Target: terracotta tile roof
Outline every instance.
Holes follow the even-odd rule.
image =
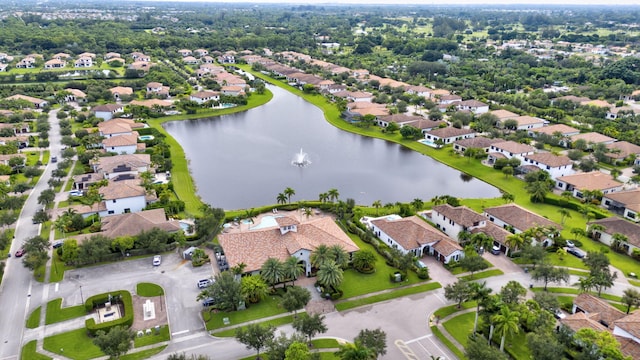
[[[71,88],[67,88],[63,90],[66,91],[67,91],[77,98],[86,98],[86,94],[82,91],[78,89]]]
[[[133,89],[130,87],[124,87],[118,86],[116,87],[110,88],[109,91],[113,94],[117,93],[121,95],[129,95],[133,94]]]
[[[88,215],[97,213],[103,211],[107,211],[106,205],[103,201],[89,205],[73,205],[66,208],[57,208],[52,211],[52,218],[56,219],[63,214],[66,209],[70,208],[76,211],[76,213],[83,215],[87,214]]]
[[[295,225],[299,225],[300,223],[299,221],[291,217],[287,216],[282,216],[284,217],[279,217],[275,218],[276,224],[277,222],[278,227],[290,226]]]
[[[128,146],[137,144],[138,134],[137,132],[133,132],[130,134],[115,136],[109,138],[103,139],[102,143],[105,148],[109,147]]]
[[[633,190],[614,192],[603,196],[606,198],[623,205],[626,208],[640,213],[640,189],[633,189]]]
[[[107,186],[99,188],[99,193],[102,195],[104,200],[110,200],[127,198],[132,197],[144,196],[146,193],[144,188],[140,184],[140,180],[124,180],[126,181],[110,182]]]
[[[616,335],[613,335],[620,344],[620,350],[623,355],[631,358],[632,359],[640,359],[640,343],[631,339]]]
[[[354,108],[350,110],[351,112],[360,114],[361,116],[367,115],[382,116],[389,115],[389,110],[385,108],[373,107],[368,107],[364,108]]]
[[[463,251],[463,248],[457,243],[453,241],[448,238],[444,238],[439,240],[432,246],[434,250],[445,257],[450,255],[457,251]]]
[[[621,182],[614,180],[610,174],[605,174],[599,171],[594,171],[586,173],[581,173],[559,177],[556,180],[561,181],[573,186],[579,190],[605,190],[623,186]]]
[[[423,130],[426,129],[431,129],[438,128],[442,125],[444,125],[448,124],[444,121],[434,121],[425,119],[422,119],[418,120],[405,123],[404,125],[412,126],[412,127]]]
[[[569,126],[562,124],[555,124],[553,125],[545,126],[541,128],[530,129],[531,132],[538,133],[543,133],[551,136],[558,132],[565,136],[568,134],[579,133],[579,130]]]
[[[575,332],[583,328],[590,328],[597,331],[607,331],[607,328],[601,324],[596,320],[582,312],[578,312],[574,314],[571,314],[560,320],[560,322],[568,327]]]
[[[591,100],[587,97],[579,97],[572,95],[566,95],[568,96],[564,96],[553,99],[554,101],[559,100],[572,101],[570,102],[578,103],[587,102]]]
[[[16,94],[6,98],[6,100],[25,100],[35,104],[41,104],[43,103],[47,101],[45,100],[33,97],[20,94]]]
[[[456,103],[456,105],[460,106],[471,107],[483,107],[488,106],[488,105],[480,101],[471,99],[473,100],[467,100]]]
[[[625,314],[598,297],[588,293],[580,293],[573,301],[574,304],[583,311],[587,313],[593,319],[598,321],[612,329],[613,329],[615,321],[624,318]],[[591,316],[597,314],[598,314],[597,319]]]
[[[110,121],[106,122],[102,122],[97,125],[101,134],[106,135],[125,133],[131,133],[132,131],[131,127],[127,124],[117,123],[113,123]]]
[[[440,138],[449,138],[453,137],[466,135],[475,133],[475,131],[470,129],[460,129],[453,127],[447,127],[445,128],[440,128],[429,131],[427,133]]]
[[[376,108],[386,109],[386,105],[384,104],[373,103],[367,102],[353,102],[347,104],[347,108],[351,110],[355,109]]]
[[[608,158],[609,157],[616,159],[621,159],[625,158],[631,154],[636,155],[640,154],[640,146],[631,143],[626,141],[618,141],[613,143],[605,145],[610,151],[613,150],[613,152],[609,152],[605,154]]]
[[[487,222],[485,227],[481,227],[475,228],[471,231],[472,234],[479,233],[483,233],[487,235],[497,242],[501,244],[506,246],[506,240],[509,235],[512,235],[512,233],[497,225],[491,222]]]
[[[423,220],[416,216],[392,220],[386,218],[376,219],[371,222],[398,243],[405,250],[417,249],[424,245],[431,244],[444,239],[448,239],[447,236],[431,226]]]
[[[589,101],[581,102],[581,105],[585,106],[604,107],[608,108],[613,106],[606,101],[602,100],[591,100]]]
[[[505,141],[492,144],[492,147],[515,154],[521,154],[531,152],[535,152],[535,148],[529,145],[516,142],[512,141]]]
[[[543,152],[539,153],[535,153],[530,155],[525,155],[524,158],[531,160],[535,163],[535,162],[552,167],[557,167],[571,165],[573,164],[573,161],[568,157],[564,155],[556,155],[552,153],[548,152]]]
[[[623,235],[627,236],[628,243],[637,247],[640,247],[640,225],[631,222],[623,219],[619,217],[611,217],[597,220],[590,221],[587,225],[594,224],[602,225],[605,229],[603,232],[612,235],[615,233],[619,233]]]
[[[581,139],[585,140],[588,143],[602,143],[615,141],[615,139],[596,132],[587,132],[589,133],[584,133],[571,136],[570,138],[571,142],[574,142]]]
[[[167,100],[155,99],[149,99],[145,100],[134,100],[130,102],[130,105],[144,106],[145,107],[152,108],[156,105],[162,107],[169,107],[173,105],[172,101]]]
[[[117,124],[124,124],[128,125],[132,129],[145,128],[146,124],[141,122],[137,122],[131,119],[121,118],[112,118],[114,119],[103,121],[105,122]]]
[[[624,330],[636,338],[640,339],[640,311],[635,311],[635,312],[620,319],[614,321],[614,326],[618,327]]]
[[[98,158],[96,163],[94,166],[97,172],[104,172],[109,173],[113,172],[116,168],[124,166],[135,169],[142,167],[148,167],[151,165],[150,154],[121,154],[123,155],[107,156]]]
[[[537,226],[551,226],[557,229],[562,229],[562,226],[554,222],[523,208],[515,204],[506,204],[499,206],[484,209],[485,214],[501,220],[506,223],[512,226],[516,229],[524,232],[530,228]]]
[[[123,111],[123,106],[118,104],[106,104],[102,105],[99,105],[92,108],[93,113],[98,112],[114,112]]]
[[[478,137],[456,140],[454,143],[466,148],[487,148],[496,143],[504,141],[501,139],[494,139],[478,136]]]
[[[499,109],[499,110],[490,111],[489,113],[495,116],[501,121],[502,121],[515,118],[519,116],[518,114],[503,109]]]
[[[477,223],[488,220],[485,217],[477,213],[466,206],[462,206],[454,207],[448,204],[441,205],[433,206],[433,210],[443,215],[447,218],[453,220],[457,224],[467,227],[477,226]]]
[[[391,114],[393,115],[382,116],[378,118],[378,120],[388,122],[400,123],[404,123],[411,122],[425,119],[421,116],[412,115],[400,114]]]
[[[230,268],[244,262],[247,266],[245,272],[258,271],[268,258],[273,257],[283,261],[299,250],[304,249],[312,251],[320,244],[324,244],[328,246],[341,245],[346,252],[353,252],[359,250],[357,246],[335,223],[331,217],[320,217],[302,223],[297,226],[297,232],[290,231],[282,235],[278,228],[271,228],[230,233],[223,233],[218,236],[219,243],[223,248]]]
[[[546,121],[540,118],[529,116],[518,116],[518,117],[511,119],[517,121],[518,125],[519,126],[535,124],[544,123]]]
[[[108,216],[101,219],[102,224],[101,227],[102,231],[98,233],[87,234],[87,238],[98,234],[103,235],[109,238],[114,238],[124,236],[131,236],[136,235],[144,231],[149,231],[155,228],[171,233],[182,230],[179,221],[175,220],[167,220],[164,209],[160,208],[151,210]]]

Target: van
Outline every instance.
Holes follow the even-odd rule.
[[[198,281],[197,285],[199,289],[203,289],[207,287],[212,283],[211,279],[202,279]]]

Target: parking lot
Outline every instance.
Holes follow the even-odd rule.
[[[145,282],[156,283],[164,288],[165,292],[168,315],[172,333],[178,335],[205,328],[199,315],[203,305],[195,299],[200,291],[197,285],[198,281],[213,276],[212,266],[208,264],[197,268],[192,267],[191,262],[182,259],[177,252],[162,254],[162,263],[158,266],[153,266],[152,262],[153,256],[91,267],[77,269],[66,271],[64,279],[59,285],[51,284],[49,291],[48,301],[60,297],[64,299],[63,306],[71,306],[80,304],[89,297],[101,293],[123,289],[135,294],[136,283]]]

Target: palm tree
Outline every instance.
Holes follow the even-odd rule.
[[[283,193],[279,193],[277,196],[277,203],[280,204],[285,204],[287,201],[287,196]]]
[[[578,237],[583,236],[587,236],[587,232],[584,229],[580,228],[572,228],[570,231],[571,234],[574,235],[574,240],[578,240]]]
[[[424,205],[424,203],[421,199],[417,198],[415,198],[411,203],[412,206],[418,211],[422,209]]]
[[[332,259],[332,255],[328,246],[323,244],[319,244],[313,251],[310,256],[310,264],[316,268],[318,268],[323,264],[331,260]]]
[[[543,202],[547,194],[550,190],[549,182],[544,181],[535,181],[526,185],[526,189],[531,196],[532,202]]]
[[[578,281],[579,289],[580,293],[587,293],[591,291],[595,286],[591,277],[585,277],[580,277]]]
[[[339,193],[337,189],[333,188],[327,192],[328,197],[329,196],[330,201],[332,202],[336,201],[339,197]]]
[[[501,197],[505,202],[506,203],[510,203],[514,201],[515,200],[515,196],[512,194],[507,192],[503,192]]]
[[[380,206],[381,208],[382,206],[382,204],[380,200],[375,200],[377,201],[374,201],[372,205],[376,210],[376,216],[378,216]]]
[[[326,193],[320,193],[319,196],[319,201],[323,203],[324,203],[329,199],[329,195]]]
[[[626,315],[627,313],[628,315],[632,306],[636,306],[636,307],[640,305],[640,292],[634,288],[629,288],[624,290],[622,299],[621,302],[627,305]]]
[[[470,299],[477,302],[477,308],[475,316],[473,332],[475,334],[477,331],[478,316],[480,308],[481,303],[487,298],[492,291],[492,289],[486,286],[486,281],[481,283],[477,282],[472,282],[468,285],[470,285],[471,294]]]
[[[312,214],[312,209],[308,206],[304,208],[303,213],[306,217],[308,219]]]
[[[561,224],[564,225],[565,218],[571,218],[571,214],[570,213],[567,209],[561,208],[557,210],[559,211],[558,212],[561,216]]]
[[[305,272],[303,264],[299,262],[298,258],[291,256],[284,261],[283,266],[284,273],[286,277],[292,281],[292,285],[295,285],[295,280]]]
[[[434,197],[429,201],[433,203],[433,205],[439,205],[445,203],[446,201],[445,195],[441,195],[443,196],[436,196]]]
[[[612,179],[617,179],[617,177],[621,175],[621,171],[618,169],[613,169],[610,171],[610,175],[614,178]]]
[[[347,268],[349,261],[349,254],[344,250],[342,246],[335,244],[336,245],[332,245],[329,249],[330,252],[333,257],[334,262],[341,268],[343,269]]]
[[[495,323],[496,330],[501,334],[501,338],[500,351],[504,353],[504,343],[507,335],[515,334],[519,333],[519,318],[517,313],[512,311],[506,306],[502,306],[499,313],[493,316],[491,321]]]
[[[340,346],[340,350],[335,353],[341,360],[373,360],[377,358],[373,350],[365,346],[361,342],[357,341],[354,343],[347,343],[344,345]]]
[[[282,262],[278,259],[269,257],[262,266],[260,273],[263,279],[270,285],[271,285],[275,291],[275,285],[283,281],[285,277],[284,267]]]
[[[463,246],[465,246],[467,242],[471,240],[472,235],[470,232],[463,230],[458,233],[458,242]]]
[[[317,273],[318,282],[326,287],[337,289],[343,281],[343,271],[336,263],[332,261],[328,261],[321,265],[320,266]]]
[[[287,202],[290,203],[291,201],[291,196],[295,195],[295,190],[290,187],[287,187],[284,191],[284,196],[285,194],[287,198]]]
[[[490,249],[493,244],[493,238],[492,238],[486,234],[482,233],[476,233],[471,235],[470,242],[473,245],[477,248]]]
[[[517,249],[524,245],[525,241],[525,236],[521,233],[517,234],[512,234],[507,236],[505,240],[505,244],[508,248],[506,256],[510,250],[517,251]]]

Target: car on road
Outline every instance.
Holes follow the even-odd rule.
[[[25,250],[22,248],[15,252],[15,257],[21,257],[25,254]]]
[[[215,305],[215,300],[212,298],[207,298],[202,301],[203,307],[207,307]]]
[[[161,255],[154,255],[153,260],[152,262],[153,266],[159,266],[161,263]]]
[[[566,249],[567,253],[571,254],[581,259],[585,257],[585,253],[578,249],[574,247],[572,247]]]
[[[51,162],[53,163],[57,163],[57,158],[56,156],[52,156],[51,158]]]
[[[213,283],[212,279],[202,279],[198,281],[197,285],[199,289],[203,289],[207,287],[208,286]]]

